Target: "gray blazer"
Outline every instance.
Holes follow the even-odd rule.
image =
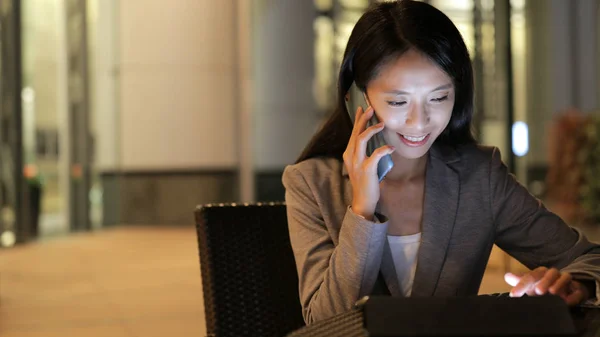
[[[503,163],[498,149],[472,145],[457,149],[436,145],[430,151],[426,174],[425,197],[422,227],[422,240],[417,259],[417,267],[411,296],[454,296],[477,295],[493,244],[499,247],[531,269],[541,266],[554,267],[571,273],[575,279],[596,280],[597,290],[600,282],[600,246],[589,242],[579,230],[569,227],[556,215],[550,212],[519,183]],[[349,208],[352,198],[351,184],[345,167],[341,161],[333,158],[314,158],[285,168],[283,176],[291,241],[298,271],[300,297],[305,322],[310,323],[349,310],[357,300],[366,295],[383,294],[402,297],[387,239],[387,218],[376,212],[377,221],[371,222],[356,215]]]

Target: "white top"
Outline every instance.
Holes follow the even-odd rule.
[[[419,249],[421,238],[421,233],[404,236],[387,236],[396,272],[402,292],[406,297],[410,296],[412,292],[412,287],[416,269],[417,261],[417,254]]]

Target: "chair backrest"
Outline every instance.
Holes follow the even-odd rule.
[[[196,221],[208,336],[223,337],[234,336],[238,337],[249,336],[273,337],[282,336],[304,325],[298,294],[298,279],[288,231],[285,203],[258,203],[256,204],[212,204],[199,206],[196,212]]]

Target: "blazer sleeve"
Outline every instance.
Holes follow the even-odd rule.
[[[531,269],[541,266],[554,267],[562,271],[571,273],[574,279],[590,281],[596,281],[596,304],[599,305],[600,275],[600,246],[591,242],[577,229],[569,227],[560,217],[546,209],[543,204],[526,190],[509,171],[502,161],[499,150],[495,148],[492,155],[490,170],[491,207],[496,227],[496,243],[499,247]]]
[[[282,180],[286,190],[285,196],[290,237],[299,279],[299,293],[304,319],[307,324],[333,316],[351,309],[357,300],[371,293],[379,272],[384,243],[387,236],[387,223],[371,222],[357,215],[348,208],[343,219],[339,235],[339,240],[336,247],[326,226],[321,209],[311,188],[307,182],[311,177],[306,177],[293,166],[288,166],[284,172]]]

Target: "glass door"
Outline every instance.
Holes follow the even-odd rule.
[[[22,9],[23,81],[22,89],[23,143],[23,157],[24,171],[33,202],[32,207],[37,210],[38,234],[42,237],[64,234],[69,231],[68,211],[69,207],[68,194],[67,155],[66,142],[69,136],[67,112],[67,66],[65,31],[65,10],[63,1],[45,0],[22,0]]]

